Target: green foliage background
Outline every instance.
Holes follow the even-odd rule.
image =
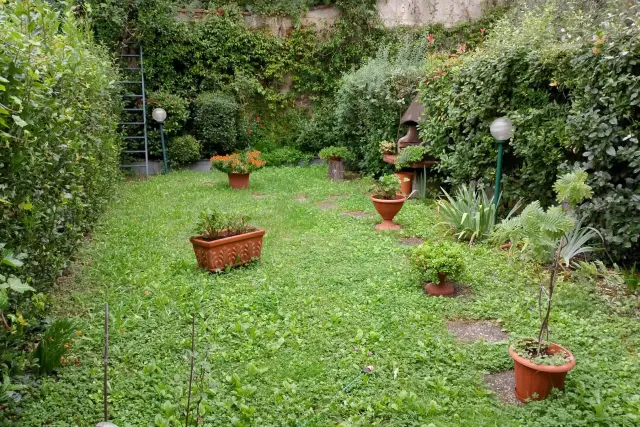
[[[640,213],[640,146],[638,142],[640,89],[640,77],[637,64],[640,57],[639,17],[635,6],[622,12],[621,20],[615,16],[603,19],[582,11],[560,8],[553,4],[543,9],[523,9],[521,21],[503,20],[478,52],[460,57],[431,57],[427,64],[427,77],[421,86],[421,99],[427,110],[427,119],[421,126],[421,139],[431,142],[430,153],[442,160],[438,171],[454,185],[474,181],[482,185],[492,185],[495,174],[496,147],[489,131],[491,121],[500,116],[508,116],[514,123],[515,135],[506,147],[504,163],[504,200],[509,203],[517,199],[538,200],[546,207],[554,201],[553,183],[559,174],[575,167],[586,169],[595,196],[577,209],[588,223],[602,232],[611,255],[617,259],[638,259],[640,227],[636,219]]]

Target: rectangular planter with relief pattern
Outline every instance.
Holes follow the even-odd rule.
[[[248,233],[212,240],[205,240],[201,236],[191,237],[190,240],[193,246],[197,261],[200,268],[207,269],[211,272],[222,271],[229,267],[234,267],[247,264],[261,257],[263,238],[265,231],[257,229]]]

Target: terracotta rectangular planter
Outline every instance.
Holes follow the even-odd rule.
[[[194,250],[198,264],[200,268],[205,268],[212,272],[220,271],[229,267],[233,267],[250,263],[252,261],[261,257],[264,230],[257,230],[243,234],[211,241],[202,240],[201,236],[191,237],[190,241],[193,245]]]

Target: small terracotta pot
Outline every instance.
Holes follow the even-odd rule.
[[[414,175],[414,172],[407,172],[401,171],[399,172],[395,172],[395,176],[396,175],[400,181],[401,185],[401,192],[405,194],[405,195],[409,195],[412,191],[412,187]],[[405,181],[405,177],[407,180],[409,181]]]
[[[231,188],[236,189],[245,189],[249,187],[249,180],[250,174],[232,173],[228,173],[229,184]]]
[[[540,365],[522,357],[509,346],[509,354],[514,361],[515,379],[515,395],[520,401],[525,402],[528,400],[544,400],[551,392],[552,388],[563,389],[567,372],[575,367],[576,361],[571,352],[562,346],[555,344],[550,344],[547,348],[548,351],[553,353],[562,352],[566,353],[570,358],[569,362],[564,365],[558,366]]]
[[[212,272],[224,270],[228,266],[233,267],[249,263],[253,260],[261,257],[264,230],[256,230],[248,233],[224,238],[212,241],[203,240],[200,235],[189,239],[193,246],[197,261],[200,268],[207,269]]]
[[[407,200],[405,196],[397,195],[395,200],[391,200],[377,199],[372,196],[370,197],[376,210],[383,219],[383,222],[376,226],[376,230],[380,231],[383,230],[399,230],[401,227],[393,222],[394,218],[401,209],[404,203]]]
[[[424,291],[428,294],[434,296],[449,296],[455,293],[455,289],[452,283],[446,281],[447,273],[438,273],[438,284],[432,283],[427,283],[424,287]]]

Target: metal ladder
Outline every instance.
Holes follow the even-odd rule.
[[[120,168],[133,168],[144,167],[146,177],[149,177],[149,160],[147,126],[147,118],[146,111],[147,105],[145,86],[143,56],[142,47],[138,47],[138,53],[129,53],[137,49],[129,47],[120,55],[123,66],[123,70],[129,71],[129,75],[139,73],[140,80],[135,80],[135,77],[120,82],[125,88],[125,100],[122,117],[122,121],[119,124],[123,134],[124,146],[123,154],[128,154],[137,157],[144,153],[144,164],[121,164]],[[132,93],[127,88],[132,87],[139,87],[142,93]],[[139,119],[139,114],[142,114],[142,120]],[[141,147],[140,141],[145,144]],[[135,130],[137,134],[132,134]]]

